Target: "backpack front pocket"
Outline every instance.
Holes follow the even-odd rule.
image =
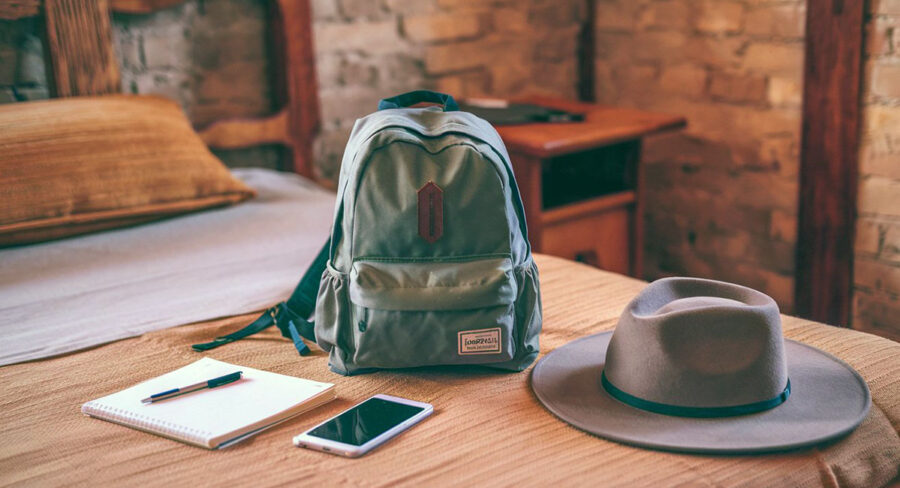
[[[354,263],[350,274],[349,295],[353,310],[352,323],[355,346],[352,363],[357,368],[395,368],[427,365],[489,363],[508,361],[515,356],[515,315],[514,304],[518,291],[511,261],[508,257],[487,257],[483,258],[456,258],[439,261],[384,259],[359,260]]]

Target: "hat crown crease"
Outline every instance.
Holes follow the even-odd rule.
[[[760,292],[734,284],[694,278],[666,278],[650,284],[625,308],[610,342],[606,358],[605,375],[612,385],[630,395],[651,402],[686,407],[711,408],[736,406],[766,401],[776,397],[784,392],[788,379],[779,311],[773,299]]]

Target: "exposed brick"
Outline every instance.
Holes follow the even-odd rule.
[[[854,296],[852,327],[862,331],[880,335],[896,341],[900,341],[900,326],[897,319],[900,315],[900,301],[897,297],[882,293],[857,290]]]
[[[737,2],[718,0],[706,0],[697,5],[698,11],[695,18],[695,27],[702,32],[715,33],[731,33],[738,32],[741,28],[743,20],[744,10],[744,6]]]
[[[743,64],[746,69],[762,73],[787,75],[792,78],[797,79],[801,78],[803,58],[803,44],[752,43],[747,49]]]
[[[693,167],[710,165],[716,167],[728,167],[732,162],[731,148],[727,145],[696,136],[692,136],[680,131],[675,133],[662,134],[646,139],[642,153],[643,160],[648,164],[666,164],[689,165]]]
[[[767,97],[770,104],[775,107],[788,108],[795,108],[799,109],[802,103],[802,80],[779,76],[770,76],[768,82],[768,86]]]
[[[407,17],[403,19],[404,32],[412,41],[430,42],[456,40],[475,37],[481,33],[479,16],[471,13],[456,13],[454,14],[426,15]]]
[[[625,62],[631,58],[630,54],[632,49],[631,43],[633,39],[629,33],[605,32],[595,33],[594,55],[596,60],[621,60]]]
[[[689,21],[689,10],[687,4],[679,1],[664,1],[666,2],[652,3],[646,6],[640,12],[637,24],[639,28],[656,29],[683,29],[687,28]],[[637,2],[628,2],[629,5],[637,4]]]
[[[606,31],[611,31],[630,32],[634,29],[641,3],[628,0],[617,0],[615,1],[595,2],[595,12],[594,25],[597,30]]]
[[[884,232],[883,235],[882,246],[880,250],[879,258],[883,261],[888,261],[894,264],[900,264],[900,221],[896,220],[887,220],[883,222],[882,228]]]
[[[360,84],[364,85],[371,84],[376,80],[377,74],[377,69],[370,60],[362,59],[355,59],[351,60],[344,60],[339,69],[338,80],[341,85],[354,84]]]
[[[573,28],[556,30],[552,35],[547,35],[541,41],[536,43],[534,47],[534,58],[539,61],[548,61],[552,63],[556,63],[566,61],[574,61],[577,54],[577,27]]]
[[[705,92],[708,75],[707,70],[691,65],[685,64],[666,68],[661,72],[659,85],[662,90],[669,93],[681,94],[690,97],[699,97]]]
[[[858,286],[895,295],[900,295],[900,266],[873,260],[865,257],[857,257],[854,263],[854,283]]]
[[[338,3],[334,0],[311,0],[311,9],[314,21],[329,20],[333,20],[339,16]]]
[[[431,12],[435,11],[437,7],[434,0],[384,0],[388,9],[402,15],[411,15]],[[326,0],[330,2],[334,0]]]
[[[858,218],[856,225],[856,232],[854,242],[854,251],[858,253],[865,253],[874,256],[880,252],[884,235],[882,227],[877,220],[869,218]]]
[[[381,54],[403,52],[409,49],[399,35],[396,21],[389,21],[338,23],[319,23],[314,26],[316,45],[317,50],[324,52],[347,51],[358,51],[373,54]]]
[[[900,98],[900,64],[875,63],[871,72],[871,92],[874,96],[889,98]]]
[[[668,62],[675,62],[684,56],[685,48],[687,42],[687,36],[683,33],[671,31],[648,31],[644,32],[637,32],[632,36],[627,48],[626,52],[632,59],[642,61],[658,61],[665,58]]]
[[[594,90],[597,103],[614,104],[618,98],[618,94],[614,77],[613,69],[610,63],[604,60],[597,59],[594,64]]]
[[[340,121],[339,127],[352,125],[352,121],[373,111],[378,101],[386,94],[374,87],[352,86],[320,90],[320,96],[322,119],[328,121]]]
[[[580,1],[576,2],[563,0],[543,6],[541,2],[540,6],[532,9],[530,14],[529,21],[534,26],[551,28],[568,27],[582,20],[583,11],[582,13],[583,6]]]
[[[741,39],[737,38],[692,37],[686,43],[683,49],[683,55],[689,60],[707,66],[722,68],[735,68],[741,65],[741,53],[744,48],[745,41]]]
[[[713,72],[711,78],[709,90],[710,95],[715,99],[734,102],[743,102],[758,103],[766,100],[767,92],[767,81],[764,76],[742,73]]]
[[[873,13],[879,14],[883,14],[900,15],[900,0],[878,0],[876,1],[869,2],[870,6],[873,7]]]
[[[377,18],[384,17],[388,11],[381,0],[338,0],[340,12],[346,17],[355,19],[362,18]]]
[[[448,93],[456,97],[472,97],[485,96],[489,91],[490,78],[484,71],[475,71],[471,72],[440,77],[435,82],[435,87],[439,92]]]
[[[795,214],[779,210],[775,210],[771,212],[769,234],[771,238],[784,242],[795,243],[797,236],[797,228],[798,222]]]
[[[150,69],[159,68],[174,68],[191,65],[191,46],[184,34],[184,28],[180,25],[175,24],[160,29],[146,32],[142,39],[142,51],[146,67]],[[208,46],[207,49],[213,49],[213,46]]]
[[[530,94],[554,96],[561,96],[565,98],[576,98],[575,88],[577,83],[577,65],[573,58],[565,61],[547,65],[540,63],[536,63],[531,67],[532,71],[531,75],[525,78],[530,82],[521,90],[511,96],[520,96]]]
[[[804,36],[805,24],[805,7],[801,5],[792,5],[772,5],[753,9],[747,12],[744,31],[749,35],[763,37],[777,37],[795,39],[800,39]]]
[[[510,3],[508,2],[498,2],[487,0],[438,0],[438,7],[449,10],[485,10],[490,8],[496,3]]]
[[[770,170],[785,178],[794,178],[798,176],[799,170],[799,136],[795,134],[765,137],[759,145],[758,158],[759,167]]]
[[[896,164],[900,159],[900,130],[896,133],[884,132],[874,135],[878,138],[874,140],[870,138],[864,139],[861,145],[859,168],[860,174],[881,176],[892,179],[900,180],[900,164]]]
[[[865,108],[863,120],[863,130],[864,134],[876,134],[880,135],[885,134],[900,134],[900,107],[872,105]]]
[[[528,19],[528,11],[521,8],[498,8],[494,10],[492,18],[492,32],[499,34],[507,34],[511,33],[518,34],[522,34],[530,31]]]
[[[425,51],[425,67],[427,72],[431,74],[439,74],[476,68],[488,65],[505,56],[514,55],[520,47],[513,43],[504,41],[476,40],[430,46]]]
[[[897,17],[878,17],[869,22],[866,26],[865,39],[866,43],[865,50],[866,54],[872,57],[888,55],[898,50],[894,42],[900,42],[900,16]]]
[[[341,70],[343,63],[343,56],[339,53],[318,53],[316,57],[316,71],[318,82],[320,86],[334,86],[342,83],[341,74]]]
[[[861,213],[870,213],[900,217],[900,184],[900,180],[896,180],[877,176],[870,176],[861,178],[860,183],[858,201],[858,211]]]
[[[621,99],[620,103],[638,103],[648,95],[656,85],[658,70],[654,65],[636,65],[622,66],[614,70],[614,79],[616,84],[618,95]]]

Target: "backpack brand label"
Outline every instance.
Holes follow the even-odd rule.
[[[501,328],[494,328],[464,331],[458,332],[458,355],[464,355],[489,354],[494,354],[502,352],[501,345]]]

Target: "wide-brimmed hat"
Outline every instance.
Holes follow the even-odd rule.
[[[687,278],[665,278],[649,284],[625,309],[615,331],[584,337],[552,351],[537,364],[532,373],[532,387],[538,399],[556,416],[580,429],[614,441],[656,449],[702,453],[757,453],[794,449],[821,443],[847,434],[862,422],[871,405],[869,390],[863,379],[848,364],[814,347],[783,339],[778,306],[770,296],[743,286],[711,280]]]

